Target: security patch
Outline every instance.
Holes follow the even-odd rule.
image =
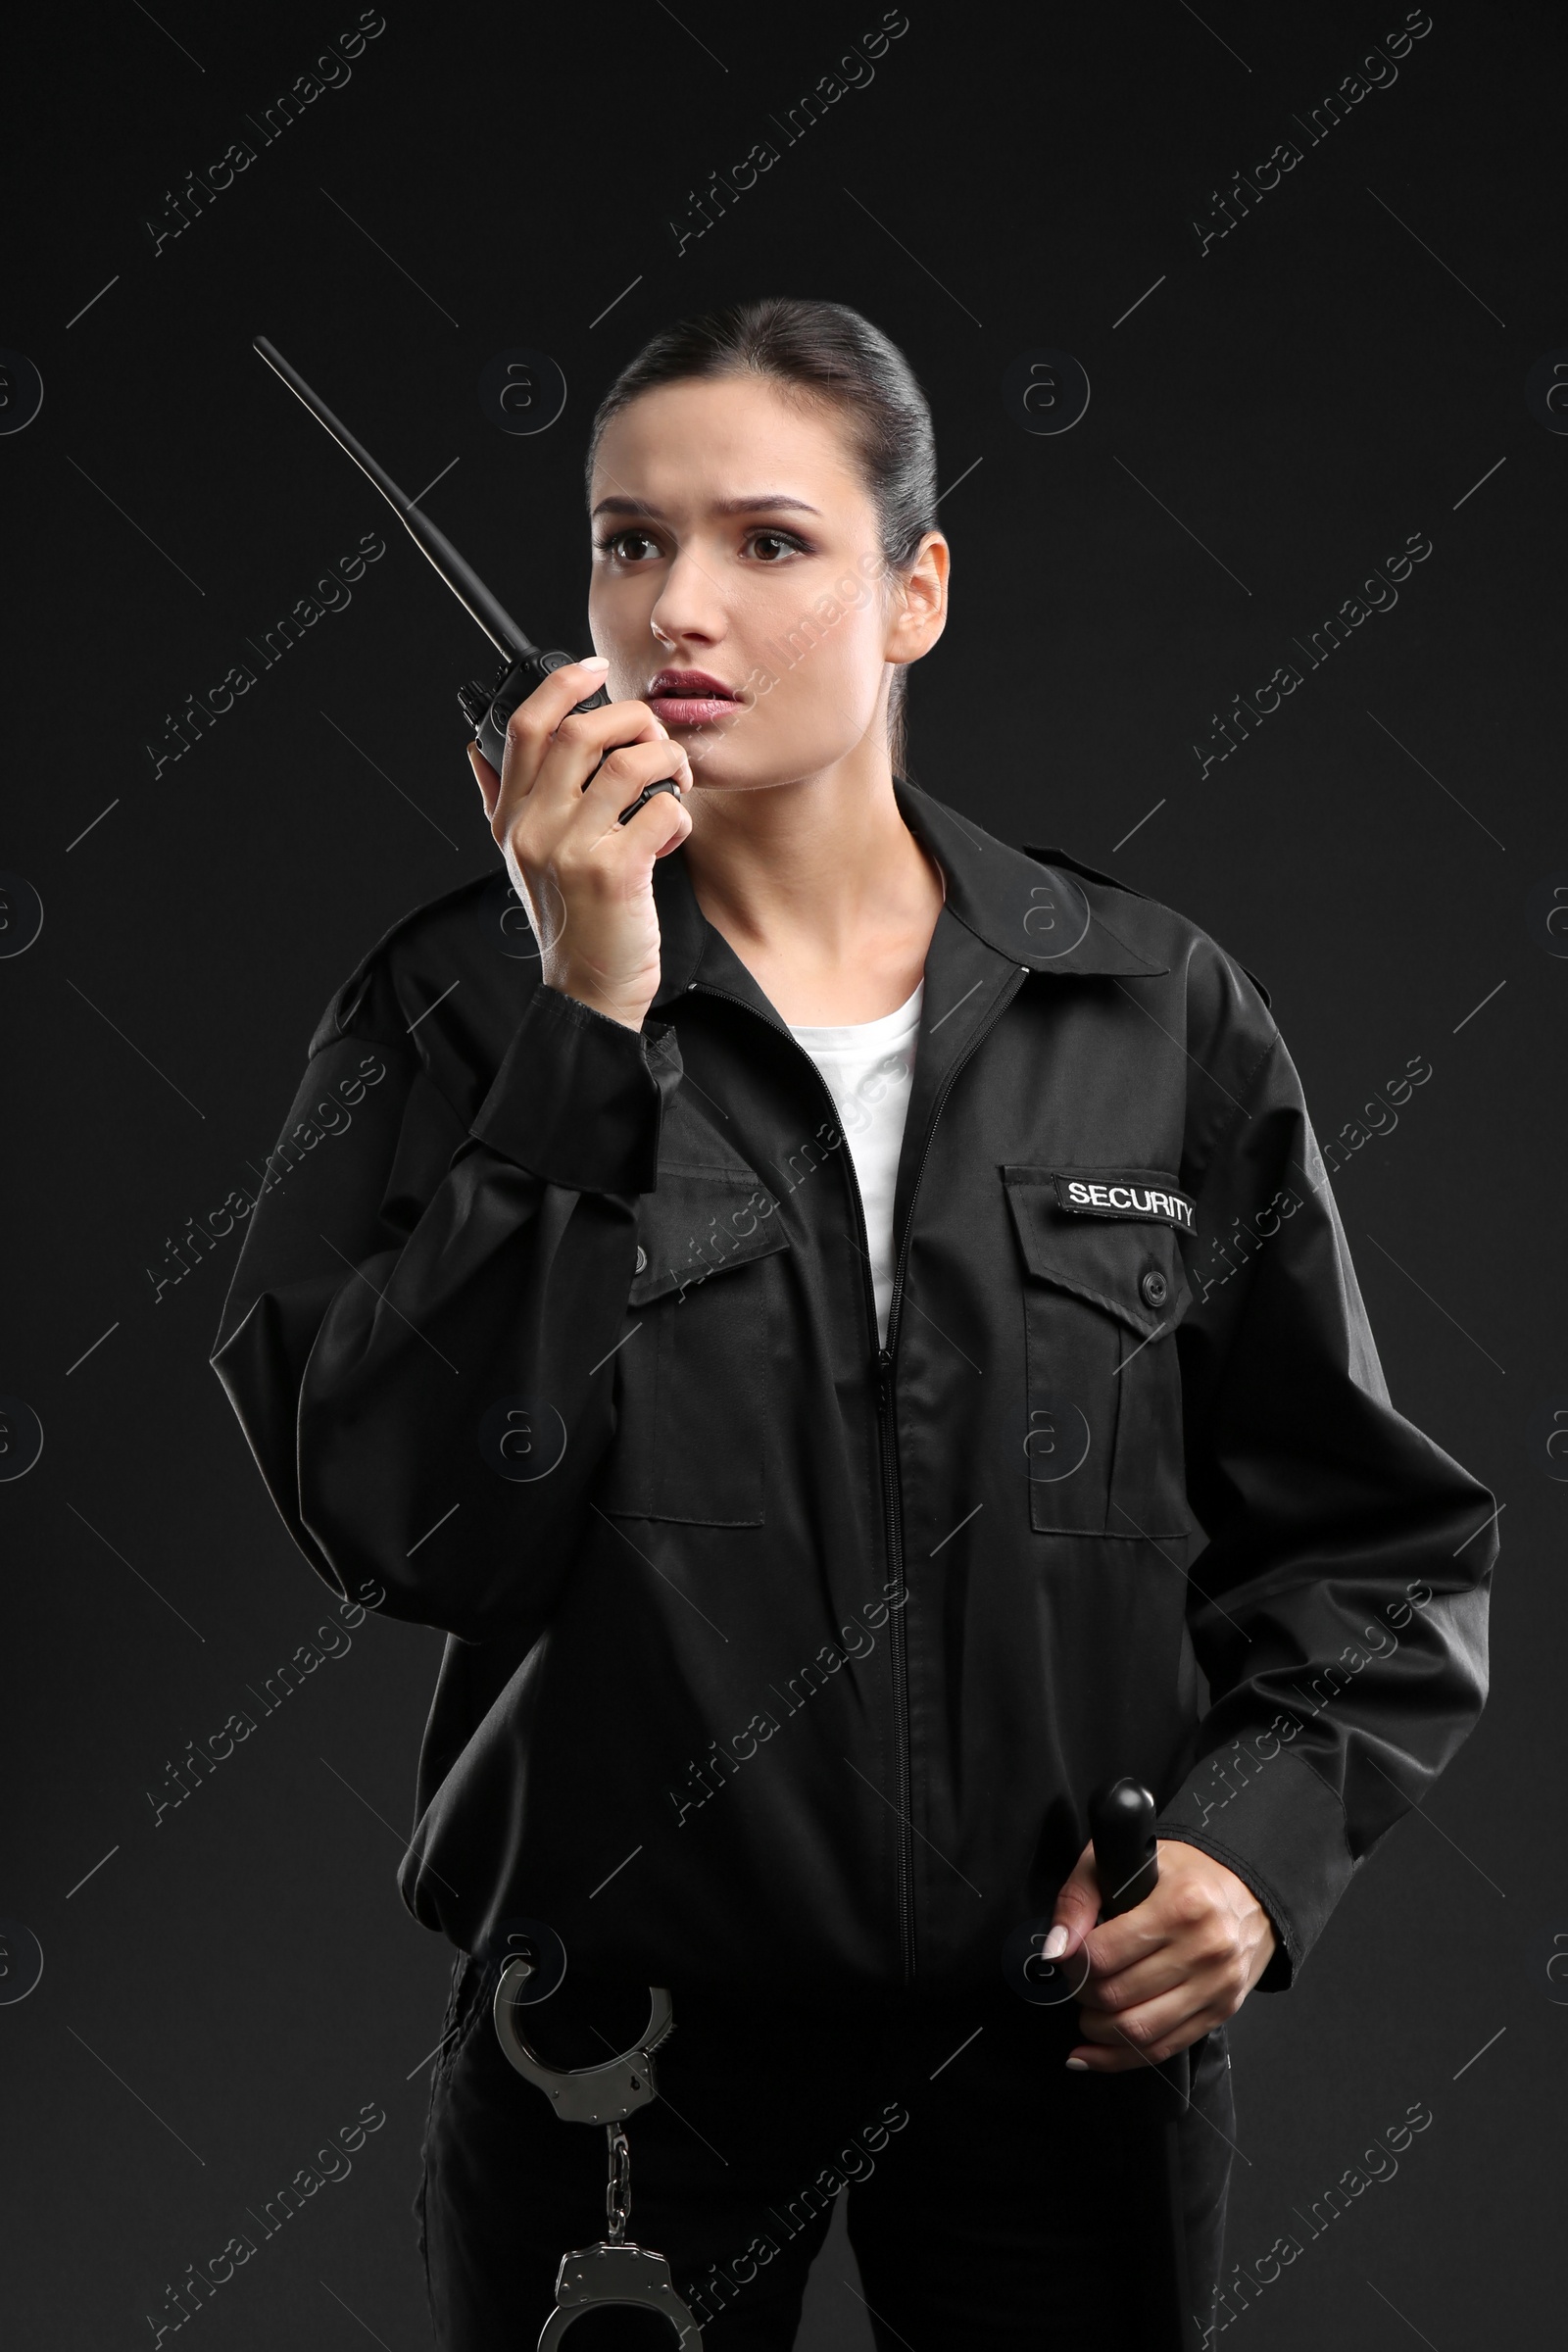
[[[1078,1175],[1056,1174],[1054,1178],[1057,1205],[1066,1211],[1095,1216],[1130,1218],[1163,1222],[1187,1234],[1195,1230],[1195,1201],[1151,1171],[1096,1170]]]

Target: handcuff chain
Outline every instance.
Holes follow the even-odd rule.
[[[620,2122],[616,2121],[607,2125],[610,2177],[606,2194],[606,2205],[609,2224],[608,2242],[615,2246],[624,2242],[631,2202],[629,2181],[630,2164],[629,2141]]]

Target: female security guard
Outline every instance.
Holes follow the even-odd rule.
[[[581,2067],[632,2044],[658,1984],[675,2004],[656,2103],[633,2122],[637,2237],[663,2251],[713,2350],[787,2346],[841,2184],[878,2346],[1110,2346],[1161,2340],[1136,2289],[1152,2226],[1151,2062],[1191,2054],[1181,2194],[1196,2343],[1212,2331],[1231,2117],[1224,2026],[1251,1987],[1289,1985],[1359,1862],[1446,1764],[1482,1706],[1493,1498],[1392,1407],[1294,1067],[1256,984],[1194,924],[1054,851],[1016,850],[902,775],[902,687],[944,629],[949,576],[927,406],[901,353],[854,311],[768,299],[656,336],[602,403],[589,455],[594,659],[552,674],[514,714],[501,776],[470,752],[489,825],[531,924],[520,945],[499,869],[410,913],[366,956],[323,1013],[289,1125],[289,1169],[257,1202],[213,1358],[293,1538],[331,1586],[448,1632],[400,1886],[415,1916],[459,1947],[417,2199],[436,2334],[445,2352],[533,2341],[562,2253],[597,2221],[604,2150],[509,2069],[486,2019],[516,1922],[559,1936],[570,1963],[560,1991],[529,2014],[551,2062]],[[1157,1890],[1100,1929],[1085,1796],[1128,1773],[1160,1800]],[[1076,2005],[1026,2004],[999,1966],[1009,1931],[1043,1915],[1089,1975]],[[320,1147],[315,1105],[348,1082],[354,1131]],[[609,707],[570,713],[608,675]]]

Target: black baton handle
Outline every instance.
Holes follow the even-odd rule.
[[[1148,1789],[1129,1777],[1099,1786],[1089,1800],[1088,1812],[1098,1879],[1102,1889],[1101,1917],[1107,1920],[1126,1912],[1152,1893],[1158,1882],[1154,1798]],[[1185,2347],[1192,2341],[1186,2326],[1190,2305],[1181,2154],[1174,2113],[1162,2123],[1163,2160],[1171,2344]],[[1189,2103],[1187,2056],[1183,2051],[1157,2068],[1183,2108]]]
[[[1158,1883],[1158,1867],[1154,1833],[1155,1803],[1150,1791],[1129,1777],[1099,1786],[1089,1800],[1089,1822],[1098,1878],[1102,1891],[1101,1918],[1108,1919],[1122,1914],[1147,1898]]]

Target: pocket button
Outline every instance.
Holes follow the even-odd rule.
[[[634,1273],[640,1274],[647,1268],[647,1253],[643,1247],[637,1246]]]
[[[1168,1296],[1169,1286],[1165,1275],[1157,1269],[1152,1269],[1143,1275],[1140,1285],[1140,1292],[1146,1306],[1156,1310],[1164,1305]]]

